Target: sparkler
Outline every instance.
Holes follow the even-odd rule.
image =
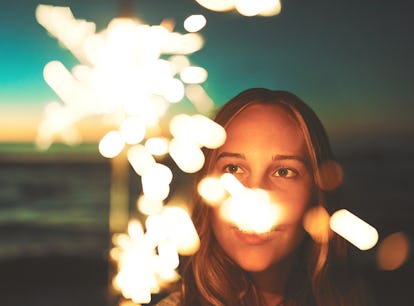
[[[168,153],[184,172],[197,172],[205,162],[201,147],[216,148],[224,142],[225,133],[223,128],[203,115],[214,109],[214,103],[200,85],[208,78],[207,69],[191,65],[189,55],[201,49],[204,43],[202,36],[198,32],[207,24],[203,15],[191,16],[183,22],[188,33],[182,34],[173,31],[172,23],[167,21],[153,27],[129,18],[114,18],[105,29],[97,34],[94,22],[76,19],[69,8],[46,5],[39,5],[36,10],[36,17],[39,23],[78,59],[79,64],[69,70],[60,61],[52,61],[44,67],[44,79],[60,98],[61,102],[53,102],[47,106],[43,119],[39,126],[37,145],[46,149],[58,138],[70,144],[82,141],[76,125],[85,119],[101,117],[103,126],[109,126],[110,130],[99,141],[99,151],[105,157],[118,160],[126,158],[135,171],[141,178],[143,192],[138,201],[138,207],[147,217],[145,229],[135,219],[129,222],[127,234],[116,233],[113,242],[115,246],[110,255],[118,262],[118,271],[113,283],[124,296],[137,303],[149,303],[152,293],[158,292],[165,282],[177,280],[178,254],[191,254],[197,250],[199,243],[198,236],[186,211],[173,205],[164,206],[164,201],[169,195],[173,172],[155,159]],[[168,120],[166,115],[171,105],[180,102],[185,97],[193,103],[196,115],[176,115],[170,128],[173,139],[168,139],[161,124]],[[115,225],[110,222],[111,231],[122,229],[122,224]]]

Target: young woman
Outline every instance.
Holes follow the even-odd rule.
[[[331,233],[331,239],[313,240],[303,227],[303,218],[306,212],[313,207],[323,206],[331,214],[337,207],[337,190],[326,190],[322,185],[321,165],[334,159],[327,136],[321,122],[312,110],[296,96],[288,92],[254,88],[242,92],[223,106],[214,120],[225,128],[227,135],[226,143],[218,149],[205,151],[206,161],[197,181],[207,176],[219,176],[225,173],[232,173],[245,187],[265,189],[272,200],[278,203],[282,212],[279,222],[269,231],[261,234],[248,232],[225,220],[217,208],[205,204],[196,192],[192,218],[200,237],[201,245],[197,253],[186,259],[182,269],[181,289],[161,301],[159,306],[176,305],[188,306],[207,305],[240,306],[244,305],[273,306],[279,305],[336,306],[367,305],[368,301],[362,299],[357,281],[353,279],[348,265],[345,242],[339,237]]]

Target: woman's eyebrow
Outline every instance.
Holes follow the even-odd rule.
[[[245,156],[243,154],[230,152],[222,152],[217,156],[216,160],[221,159],[219,158],[230,157],[244,159],[245,159]]]
[[[272,158],[273,161],[288,160],[296,160],[304,164],[305,165],[309,164],[308,163],[305,159],[299,156],[295,155],[283,155],[279,154],[272,156]]]

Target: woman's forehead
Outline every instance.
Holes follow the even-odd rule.
[[[290,112],[284,106],[277,104],[267,104],[256,102],[249,105],[244,108],[233,117],[226,125],[226,130],[231,130],[235,128],[240,128],[245,130],[250,127],[250,128],[254,128],[255,126],[259,129],[264,128],[262,129],[268,128],[272,129],[274,128],[299,127],[299,125],[295,119]]]

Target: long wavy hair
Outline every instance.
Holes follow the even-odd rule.
[[[192,218],[201,240],[201,246],[197,253],[185,259],[181,270],[182,280],[181,285],[182,305],[186,306],[205,305],[239,306],[244,305],[264,305],[263,298],[251,278],[248,272],[244,271],[225,253],[216,240],[211,226],[212,209],[209,205],[205,205],[196,190],[197,182],[210,173],[216,150],[205,150],[206,161],[203,168],[198,174],[195,180]],[[348,306],[353,305],[361,305],[353,292],[347,266],[347,254],[345,241],[334,233],[330,239],[323,242],[316,242],[307,234],[293,255],[295,263],[286,285],[286,295],[284,305]],[[327,191],[322,188],[319,184],[322,180],[320,167],[323,163],[335,159],[324,128],[314,111],[299,98],[293,94],[286,91],[277,91],[260,88],[253,88],[240,93],[223,106],[216,115],[215,121],[225,128],[234,117],[252,103],[271,104],[279,105],[285,108],[297,122],[304,136],[310,159],[315,185],[315,193],[316,201],[310,205],[322,205],[329,213],[337,209],[339,188]]]

